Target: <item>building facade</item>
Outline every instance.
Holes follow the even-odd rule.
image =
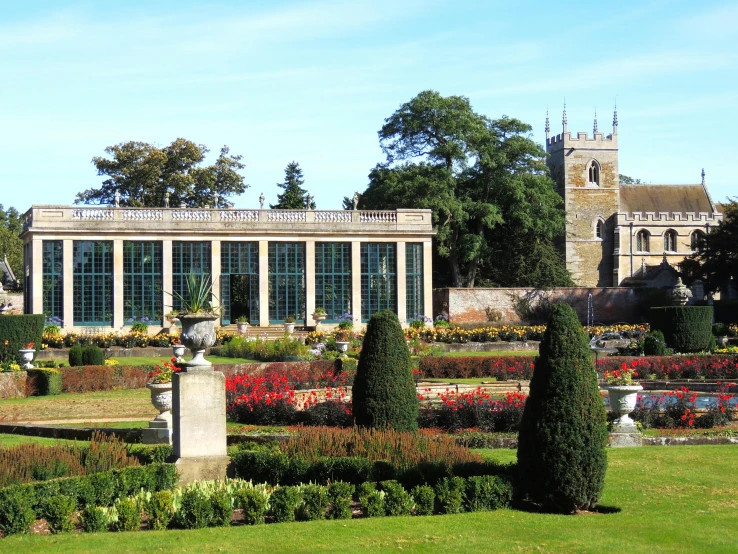
[[[713,203],[705,183],[703,171],[701,184],[682,185],[621,184],[619,179],[617,110],[614,114],[612,134],[599,133],[596,116],[591,138],[586,132],[578,132],[575,138],[567,129],[567,116],[564,108],[561,134],[551,136],[548,116],[545,127],[548,164],[559,191],[563,198],[566,212],[566,235],[563,240],[562,248],[567,266],[576,285],[588,287],[608,287],[635,284],[653,268],[665,262],[675,267],[687,256],[693,254],[699,241],[723,219],[718,207]]]
[[[119,329],[143,320],[154,330],[164,325],[165,316],[180,307],[177,296],[186,294],[186,278],[192,273],[211,276],[215,303],[219,306],[222,326],[243,319],[262,327],[283,322],[288,315],[306,326],[316,325],[311,316],[318,306],[327,311],[327,323],[335,323],[345,313],[352,314],[356,326],[366,322],[373,313],[387,308],[397,313],[401,323],[432,312],[431,249],[433,231],[430,210],[362,211],[275,210],[34,206],[24,216],[24,311],[61,319],[67,331],[86,327]]]

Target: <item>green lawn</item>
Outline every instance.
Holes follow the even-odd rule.
[[[732,477],[738,464],[738,449],[734,446],[697,446],[693,447],[651,447],[609,450],[609,465],[602,505],[619,509],[619,513],[596,513],[571,516],[504,510],[493,512],[415,518],[405,517],[283,524],[188,531],[82,534],[55,536],[17,536],[2,540],[0,549],[10,552],[237,552],[370,552],[399,550],[425,552],[618,552],[638,553],[669,552],[731,553],[736,551],[738,522],[738,486]],[[508,450],[496,450],[483,453],[498,460],[513,460],[516,452]]]
[[[50,446],[60,443],[65,444],[73,444],[75,441],[60,439],[24,436],[25,435],[0,434],[0,448],[5,447],[11,447],[20,444],[31,443],[35,443]]]

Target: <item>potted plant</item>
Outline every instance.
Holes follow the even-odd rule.
[[[354,327],[353,318],[353,314],[345,313],[339,318],[338,329],[336,336],[336,344],[340,352],[347,352],[352,336],[353,325]]]
[[[243,335],[248,334],[248,318],[245,316],[241,316],[235,319],[237,327],[238,332]]]
[[[619,418],[613,422],[613,428],[635,428],[633,420],[628,416],[632,413],[636,406],[638,392],[644,388],[633,379],[638,376],[637,372],[623,363],[621,369],[604,372],[604,384],[603,389],[608,391],[611,412]]]
[[[35,354],[34,344],[35,343],[31,342],[23,348],[19,349],[19,353],[21,358],[22,368],[27,370],[28,369],[34,369],[32,362],[34,358]]]
[[[178,337],[173,339],[171,343],[173,351],[174,359],[175,357],[177,363],[183,363],[184,361],[183,357],[185,353],[185,346],[181,342]]]
[[[180,336],[181,342],[192,351],[193,358],[187,363],[187,367],[194,366],[212,366],[204,357],[205,350],[216,343],[215,322],[218,318],[216,308],[211,304],[212,292],[212,285],[210,276],[190,273],[186,279],[187,293],[186,297],[174,291],[173,296],[181,303],[181,310],[177,317],[181,321],[182,329]]]
[[[166,314],[165,318],[169,324],[169,334],[173,335],[177,335],[177,329],[176,322],[178,319],[178,313],[173,310]]]
[[[316,307],[312,315],[312,318],[316,323],[317,326],[319,324],[327,318],[327,314],[325,309],[322,307]]]
[[[176,366],[177,358],[172,358],[170,362],[163,362],[155,367],[155,370],[149,373],[149,383],[145,386],[151,391],[151,401],[153,405],[160,413],[154,420],[166,422],[168,427],[171,426],[172,390],[172,378],[175,372],[180,371],[180,367]]]
[[[288,316],[284,318],[284,328],[286,333],[291,335],[294,331],[295,327],[296,317],[294,316]]]

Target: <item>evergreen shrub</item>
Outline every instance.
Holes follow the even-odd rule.
[[[145,511],[148,517],[148,524],[150,529],[155,530],[162,530],[167,528],[173,517],[173,500],[172,493],[168,491],[159,491],[153,493],[147,502],[145,507]]]
[[[411,368],[410,355],[403,330],[397,317],[393,312],[387,310],[372,316],[367,327],[352,390],[353,414],[357,426],[381,429],[391,428],[400,431],[416,431],[418,427],[418,401]]]
[[[89,505],[80,513],[80,520],[83,530],[90,533],[103,532],[108,530],[109,518],[102,508],[93,505]]]
[[[65,532],[70,532],[75,528],[71,518],[75,510],[76,506],[75,499],[64,495],[59,495],[49,499],[46,503],[44,510],[44,515],[47,521],[50,531],[54,534]]]
[[[573,309],[564,303],[554,307],[540,347],[520,428],[517,455],[521,489],[526,496],[552,510],[569,513],[593,507],[599,499],[603,488],[607,461],[605,449],[608,439],[605,408],[599,393],[597,379],[590,353],[588,339]]]
[[[8,489],[0,490],[0,530],[5,536],[14,534],[27,533],[30,527],[36,520],[36,514],[34,510],[34,497],[31,490],[15,487]]]
[[[275,490],[270,497],[269,501],[270,509],[270,513],[274,518],[276,522],[288,522],[295,521],[295,514],[301,501],[301,495],[298,487],[290,486],[284,486]]]
[[[218,489],[211,494],[210,499],[212,506],[213,515],[211,519],[210,526],[219,527],[230,526],[233,514],[233,508],[231,502],[231,496],[226,490]]]
[[[465,502],[465,507],[467,511],[481,511],[494,510],[510,506],[513,499],[513,489],[511,481],[507,478],[502,476],[472,476],[467,479],[464,492]]]
[[[326,487],[319,485],[310,484],[302,486],[300,492],[302,497],[302,501],[299,506],[297,514],[299,520],[308,521],[325,519],[327,510],[329,503],[329,499]]]
[[[103,366],[105,362],[105,357],[104,353],[98,346],[94,345],[90,345],[83,348],[82,357],[82,365],[89,366]]]
[[[649,356],[663,356],[667,354],[667,349],[663,333],[659,330],[653,330],[652,332],[648,333],[644,336],[644,348],[643,346],[644,355]]]
[[[426,485],[418,485],[412,490],[412,494],[415,505],[415,508],[413,514],[417,516],[428,516],[433,515],[436,496],[433,487]]]
[[[358,489],[358,497],[361,504],[362,513],[367,517],[381,517],[385,515],[384,500],[384,493],[376,489],[376,484],[372,482],[361,483]]]
[[[178,525],[185,529],[195,529],[204,528],[210,525],[214,515],[213,506],[209,498],[203,491],[196,489],[188,489],[183,492],[181,499],[181,503],[176,515]]]
[[[68,360],[70,367],[78,367],[84,365],[83,358],[83,347],[78,344],[74,344],[70,349],[68,355]]]
[[[28,370],[28,376],[34,378],[36,382],[36,387],[38,396],[57,395],[61,393],[63,384],[61,371],[56,369],[35,369],[31,370]]]
[[[709,350],[712,334],[713,306],[667,306],[651,308],[649,314],[649,323],[652,329],[657,329],[663,332],[667,346],[680,353],[687,353],[700,352]]]
[[[414,505],[413,497],[396,481],[382,481],[380,485],[385,494],[384,501],[385,515],[390,516],[395,516],[410,515],[413,509]]]
[[[114,529],[117,531],[136,531],[140,529],[141,523],[141,516],[138,504],[134,498],[127,498],[118,501],[115,505],[117,513],[117,519],[113,524]]]
[[[242,508],[243,512],[244,522],[249,525],[264,524],[269,499],[265,491],[260,488],[254,487],[244,487],[239,490],[237,497],[238,505]]]
[[[0,319],[0,362],[11,360],[17,361],[19,358],[18,350],[26,347],[30,343],[34,343],[34,348],[40,350],[41,346],[45,319],[44,315],[3,315]]]
[[[327,491],[329,501],[328,516],[329,519],[350,519],[352,515],[351,506],[352,496],[354,492],[355,488],[352,484],[341,481],[329,483]]]
[[[465,480],[460,477],[452,477],[443,479],[437,483],[435,488],[438,512],[442,514],[452,514],[461,513],[463,510],[464,493],[466,486]]]

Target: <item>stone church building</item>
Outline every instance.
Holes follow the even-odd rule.
[[[705,183],[703,170],[702,183],[677,185],[621,184],[619,178],[617,110],[614,112],[612,133],[607,135],[598,131],[596,115],[592,137],[581,131],[574,136],[567,130],[567,116],[564,108],[561,134],[551,136],[548,116],[545,127],[548,164],[559,191],[564,199],[567,216],[566,235],[563,247],[567,267],[577,285],[587,287],[607,287],[645,284],[667,264],[675,267],[687,256],[691,255],[699,242],[722,218],[719,205],[713,203]]]

